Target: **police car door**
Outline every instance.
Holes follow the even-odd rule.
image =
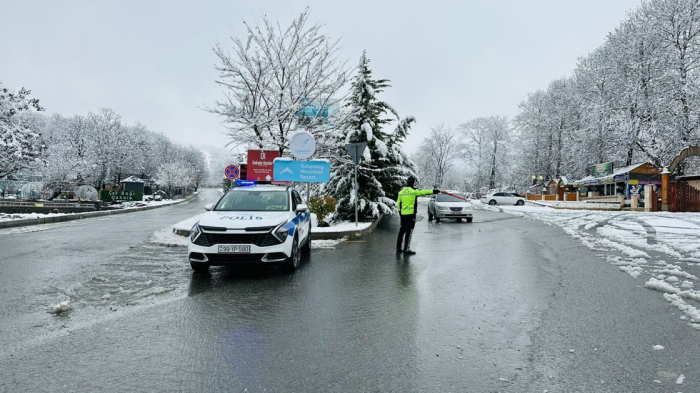
[[[304,212],[297,213],[297,217],[298,221],[297,225],[297,229],[299,232],[299,238],[298,238],[300,242],[304,241],[309,234],[310,228],[310,213],[308,211]],[[292,190],[293,207],[295,211],[297,206],[303,203],[302,199],[296,190]]]

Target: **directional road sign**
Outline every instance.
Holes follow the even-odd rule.
[[[230,165],[225,168],[225,176],[227,179],[234,180],[238,179],[238,178],[240,174],[240,170],[238,166],[234,165]]]
[[[315,160],[305,161],[300,161],[281,159],[274,160],[274,174],[273,176],[276,181],[286,181],[312,183],[327,183],[330,179],[330,163],[326,161]]]
[[[279,156],[279,151],[265,150],[248,150],[247,173],[247,180],[262,181],[266,181],[277,180],[273,178],[273,160]]]

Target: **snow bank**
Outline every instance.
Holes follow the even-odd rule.
[[[57,315],[70,311],[72,308],[70,304],[70,301],[64,301],[50,307],[48,311],[49,313]]]
[[[371,226],[373,224],[370,222],[360,222],[357,227],[354,222],[343,221],[335,224],[331,224],[331,226],[322,228],[316,227],[312,227],[312,232],[317,233],[328,233],[349,231],[358,230],[363,230]]]
[[[327,249],[332,250],[336,248],[336,246],[343,240],[312,240],[311,244],[311,248],[314,249]]]
[[[181,236],[173,233],[173,227],[166,227],[158,230],[153,233],[149,238],[149,242],[155,244],[161,245],[169,247],[187,247],[189,239],[185,236]]]

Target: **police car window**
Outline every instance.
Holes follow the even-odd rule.
[[[303,202],[300,196],[296,190],[293,190],[292,194],[293,196],[294,204],[293,208],[296,209],[297,205],[302,204]]]
[[[289,211],[289,199],[286,191],[233,191],[226,194],[213,210],[218,211]]]

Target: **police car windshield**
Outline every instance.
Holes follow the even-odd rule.
[[[248,191],[236,190],[237,191],[228,192],[217,205],[214,209],[216,211],[289,211],[289,199],[287,191],[258,191],[252,190]]]
[[[443,194],[438,194],[437,197],[437,202],[464,202],[464,200],[448,195],[444,194]],[[456,195],[461,197],[461,195],[459,194],[454,194]]]

